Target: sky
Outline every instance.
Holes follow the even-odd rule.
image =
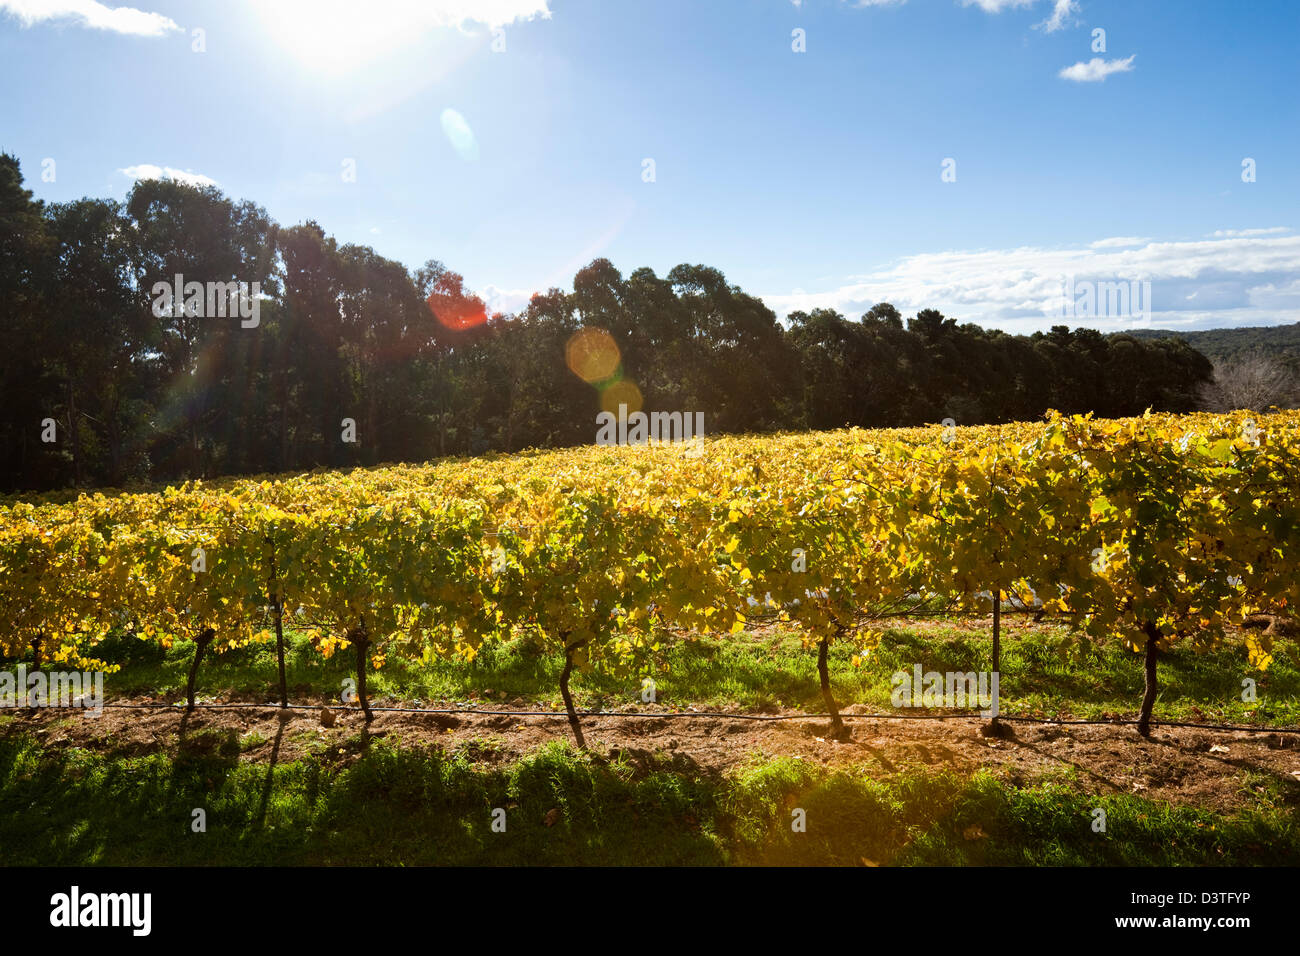
[[[231,198],[255,200],[285,227],[313,219],[342,243],[363,244],[412,268],[438,258],[501,311],[519,310],[533,292],[570,287],[576,270],[604,256],[626,275],[646,265],[662,276],[678,262],[709,264],[778,313],[826,306],[855,319],[876,302],[891,301],[906,315],[931,307],[962,321],[1024,334],[1056,324],[1187,329],[1300,322],[1300,2],[1291,0],[212,0],[0,0],[0,150],[17,156],[35,196],[54,203],[89,196],[123,198],[137,178],[170,177],[215,184]],[[1128,306],[1088,312],[1079,290],[1133,282]]]

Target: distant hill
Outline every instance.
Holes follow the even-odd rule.
[[[1147,329],[1132,330],[1126,333],[1139,339],[1182,338],[1192,347],[1216,363],[1256,349],[1280,358],[1300,370],[1300,321],[1292,324],[1263,327],[1247,327],[1186,331]]]

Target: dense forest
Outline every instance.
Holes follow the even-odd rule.
[[[0,283],[5,309],[0,334],[1,489],[105,486],[407,460],[592,442],[602,401],[638,393],[646,411],[704,412],[706,433],[921,424],[951,418],[962,425],[1032,419],[1051,408],[1116,416],[1155,410],[1190,411],[1212,372],[1209,360],[1183,342],[1065,328],[1020,337],[961,323],[928,308],[907,319],[885,302],[855,320],[828,310],[793,313],[784,325],[769,308],[708,266],[680,264],[662,277],[643,267],[625,276],[601,258],[577,272],[571,292],[551,288],[514,315],[492,314],[443,263],[431,261],[413,272],[365,246],[341,245],[314,222],[281,228],[256,204],[168,180],[138,181],[123,202],[92,198],[52,205],[35,200],[14,157],[0,156]],[[257,283],[255,322],[198,309],[160,306],[155,284],[171,285],[178,274],[188,283]],[[565,352],[582,329],[602,329],[617,347],[616,359],[597,381],[575,374]]]
[[[1286,325],[1227,328],[1178,332],[1152,329],[1132,330],[1130,334],[1142,340],[1181,338],[1216,364],[1254,354],[1261,354],[1275,358],[1294,371],[1300,371],[1300,321]]]

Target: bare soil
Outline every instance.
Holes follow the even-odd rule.
[[[602,757],[628,759],[639,769],[660,768],[718,776],[754,755],[791,757],[829,766],[859,765],[881,778],[917,768],[950,769],[966,774],[985,767],[1017,785],[1027,785],[1072,766],[1078,786],[1093,794],[1123,792],[1224,813],[1243,808],[1270,777],[1300,801],[1300,733],[1223,731],[1155,726],[1151,740],[1142,740],[1131,726],[1003,723],[1011,736],[983,736],[978,717],[940,720],[849,717],[851,741],[830,740],[827,720],[812,718],[776,722],[704,717],[586,716],[581,719],[589,749]],[[186,718],[181,707],[139,710],[109,707],[97,718],[57,710],[19,711],[0,727],[0,737],[23,732],[37,734],[49,751],[77,747],[114,756],[220,752],[258,763],[293,761],[313,753],[342,766],[358,759],[365,722],[358,710],[334,710],[332,727],[320,711],[240,704],[230,709],[199,709]],[[566,720],[521,707],[512,715],[376,713],[368,736],[418,747],[434,746],[488,764],[508,763],[555,739],[573,740]],[[116,703],[157,703],[149,697]]]

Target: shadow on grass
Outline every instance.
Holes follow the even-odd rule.
[[[175,760],[161,754],[113,759],[80,751],[42,751],[38,742],[24,736],[0,737],[0,837],[9,865],[227,864],[488,865],[716,865],[725,863],[799,865],[1247,865],[1300,863],[1300,809],[1288,802],[1267,804],[1231,818],[1120,794],[1091,795],[1054,783],[1019,789],[988,774],[912,773],[876,780],[862,768],[830,771],[792,759],[756,760],[723,777],[711,777],[631,751],[607,761],[556,742],[509,766],[475,764],[466,753],[402,747],[361,735],[310,759],[266,765],[238,761],[238,742],[213,734],[190,735]],[[1106,832],[1094,831],[1095,809],[1106,810]],[[196,808],[206,813],[206,832],[193,828]]]
[[[471,864],[504,865],[587,863],[597,865],[717,864],[724,861],[716,841],[697,824],[711,797],[700,782],[669,772],[653,772],[638,779],[625,766],[594,761],[556,744],[506,769],[480,769],[466,759],[431,750],[394,748],[357,736],[335,756],[270,766],[238,762],[238,741],[231,736],[203,733],[187,736],[175,761],[160,755],[106,759],[80,751],[42,752],[34,741],[18,737],[0,739],[0,841],[10,865],[293,864]],[[192,832],[193,810],[205,810],[207,832]],[[506,832],[492,831],[494,808],[505,809]]]

